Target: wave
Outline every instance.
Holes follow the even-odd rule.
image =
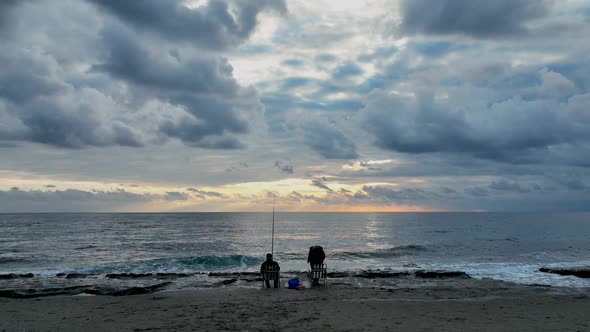
[[[338,259],[378,258],[392,258],[405,256],[414,255],[418,254],[422,252],[431,251],[428,247],[420,245],[403,245],[385,249],[381,249],[373,251],[359,252],[344,252],[334,253],[331,257]]]
[[[230,255],[214,256],[202,256],[171,258],[162,258],[149,260],[135,261],[98,266],[69,269],[63,272],[67,274],[75,273],[90,274],[131,273],[169,273],[173,272],[177,273],[188,272],[207,272],[212,271],[246,269],[257,267],[262,263],[261,259],[257,257],[242,255]]]
[[[213,255],[180,257],[162,258],[147,260],[126,262],[85,268],[81,268],[64,271],[66,273],[92,273],[96,274],[119,273],[167,273],[231,271],[236,271],[257,270],[263,260],[258,256],[252,256],[235,254],[233,255]],[[430,251],[430,249],[421,245],[405,245],[380,250],[361,252],[338,252],[328,253],[327,258],[331,260],[348,260],[352,261],[356,259],[369,258],[392,258],[420,254],[421,252]],[[299,253],[290,253],[276,253],[280,260],[285,261],[305,261],[306,255]]]
[[[27,260],[25,259],[10,257],[0,257],[0,264],[17,263],[23,262]]]

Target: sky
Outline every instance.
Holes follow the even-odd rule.
[[[0,8],[0,212],[106,212],[271,211],[274,197],[278,211],[590,211],[590,1],[584,0],[354,0],[166,0],[2,0]]]

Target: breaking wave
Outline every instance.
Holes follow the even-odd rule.
[[[171,272],[203,272],[223,270],[231,270],[251,268],[260,264],[262,260],[258,257],[240,255],[224,255],[222,256],[202,256],[146,260],[94,267],[67,270],[65,272],[70,273],[74,272],[95,274],[114,273],[148,273]]]

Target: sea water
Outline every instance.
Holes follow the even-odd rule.
[[[275,218],[274,255],[284,273],[296,273],[307,270],[306,256],[310,245],[324,246],[328,271],[348,273],[364,270],[410,271],[419,269],[463,271],[476,278],[489,278],[518,283],[590,288],[590,279],[544,273],[538,271],[540,267],[588,267],[590,263],[590,213],[547,214],[533,213],[276,213]],[[37,287],[64,283],[63,273],[87,274],[93,277],[76,282],[81,285],[100,281],[108,273],[165,273],[256,272],[271,247],[272,213],[86,213],[81,214],[0,214],[0,274],[20,274],[33,273],[36,277],[19,280],[0,280],[0,288],[22,287],[28,283],[36,283]],[[191,279],[189,286],[206,281]]]

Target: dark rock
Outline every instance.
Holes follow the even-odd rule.
[[[0,297],[15,298],[15,299],[32,298],[45,297],[49,296],[62,295],[74,295],[79,294],[90,288],[92,286],[71,286],[73,287],[43,289],[39,290],[35,289],[15,290],[0,290]]]
[[[393,278],[402,276],[406,276],[410,275],[410,273],[403,271],[399,272],[385,271],[378,271],[380,270],[374,271],[370,270],[368,271],[364,271],[358,274],[355,274],[354,277],[371,279],[382,278]]]
[[[66,275],[66,279],[70,279],[85,278],[89,276],[90,276],[90,274],[72,273]]]
[[[348,277],[349,275],[348,273],[342,272],[329,272],[328,274],[327,272],[327,277],[332,278],[341,278]]]
[[[233,278],[231,279],[223,280],[215,284],[215,286],[229,285],[230,284],[234,283],[238,281],[238,279]]]
[[[213,277],[231,278],[235,278],[242,279],[243,277],[254,276],[258,276],[261,274],[258,272],[236,272],[230,273],[216,272],[212,272],[208,274],[208,276]]]
[[[17,274],[11,273],[13,274],[0,274],[0,279],[9,279],[28,278],[33,278],[34,276],[34,274],[33,273],[21,274]]]
[[[194,274],[184,273],[157,273],[156,276],[158,278],[180,278],[189,277],[193,275]]]
[[[456,277],[465,278],[467,279],[471,277],[466,273],[462,271],[431,271],[419,270],[414,272],[415,277],[426,278],[451,278]]]
[[[105,295],[118,296],[137,295],[144,294],[153,293],[159,290],[172,283],[170,282],[164,282],[166,283],[162,283],[150,286],[144,287],[134,287],[122,290],[116,291]]]
[[[106,278],[119,279],[129,279],[146,278],[150,278],[154,277],[154,275],[150,273],[138,273],[140,274],[132,273],[112,273],[106,275]]]
[[[171,282],[162,283],[150,286],[142,287],[134,287],[123,289],[116,289],[108,287],[92,288],[84,290],[84,293],[94,295],[120,296],[135,295],[153,293],[160,290],[164,287],[171,284]]]
[[[575,276],[581,278],[590,278],[590,268],[546,268],[544,267],[539,269],[540,272],[551,273],[566,276]]]

